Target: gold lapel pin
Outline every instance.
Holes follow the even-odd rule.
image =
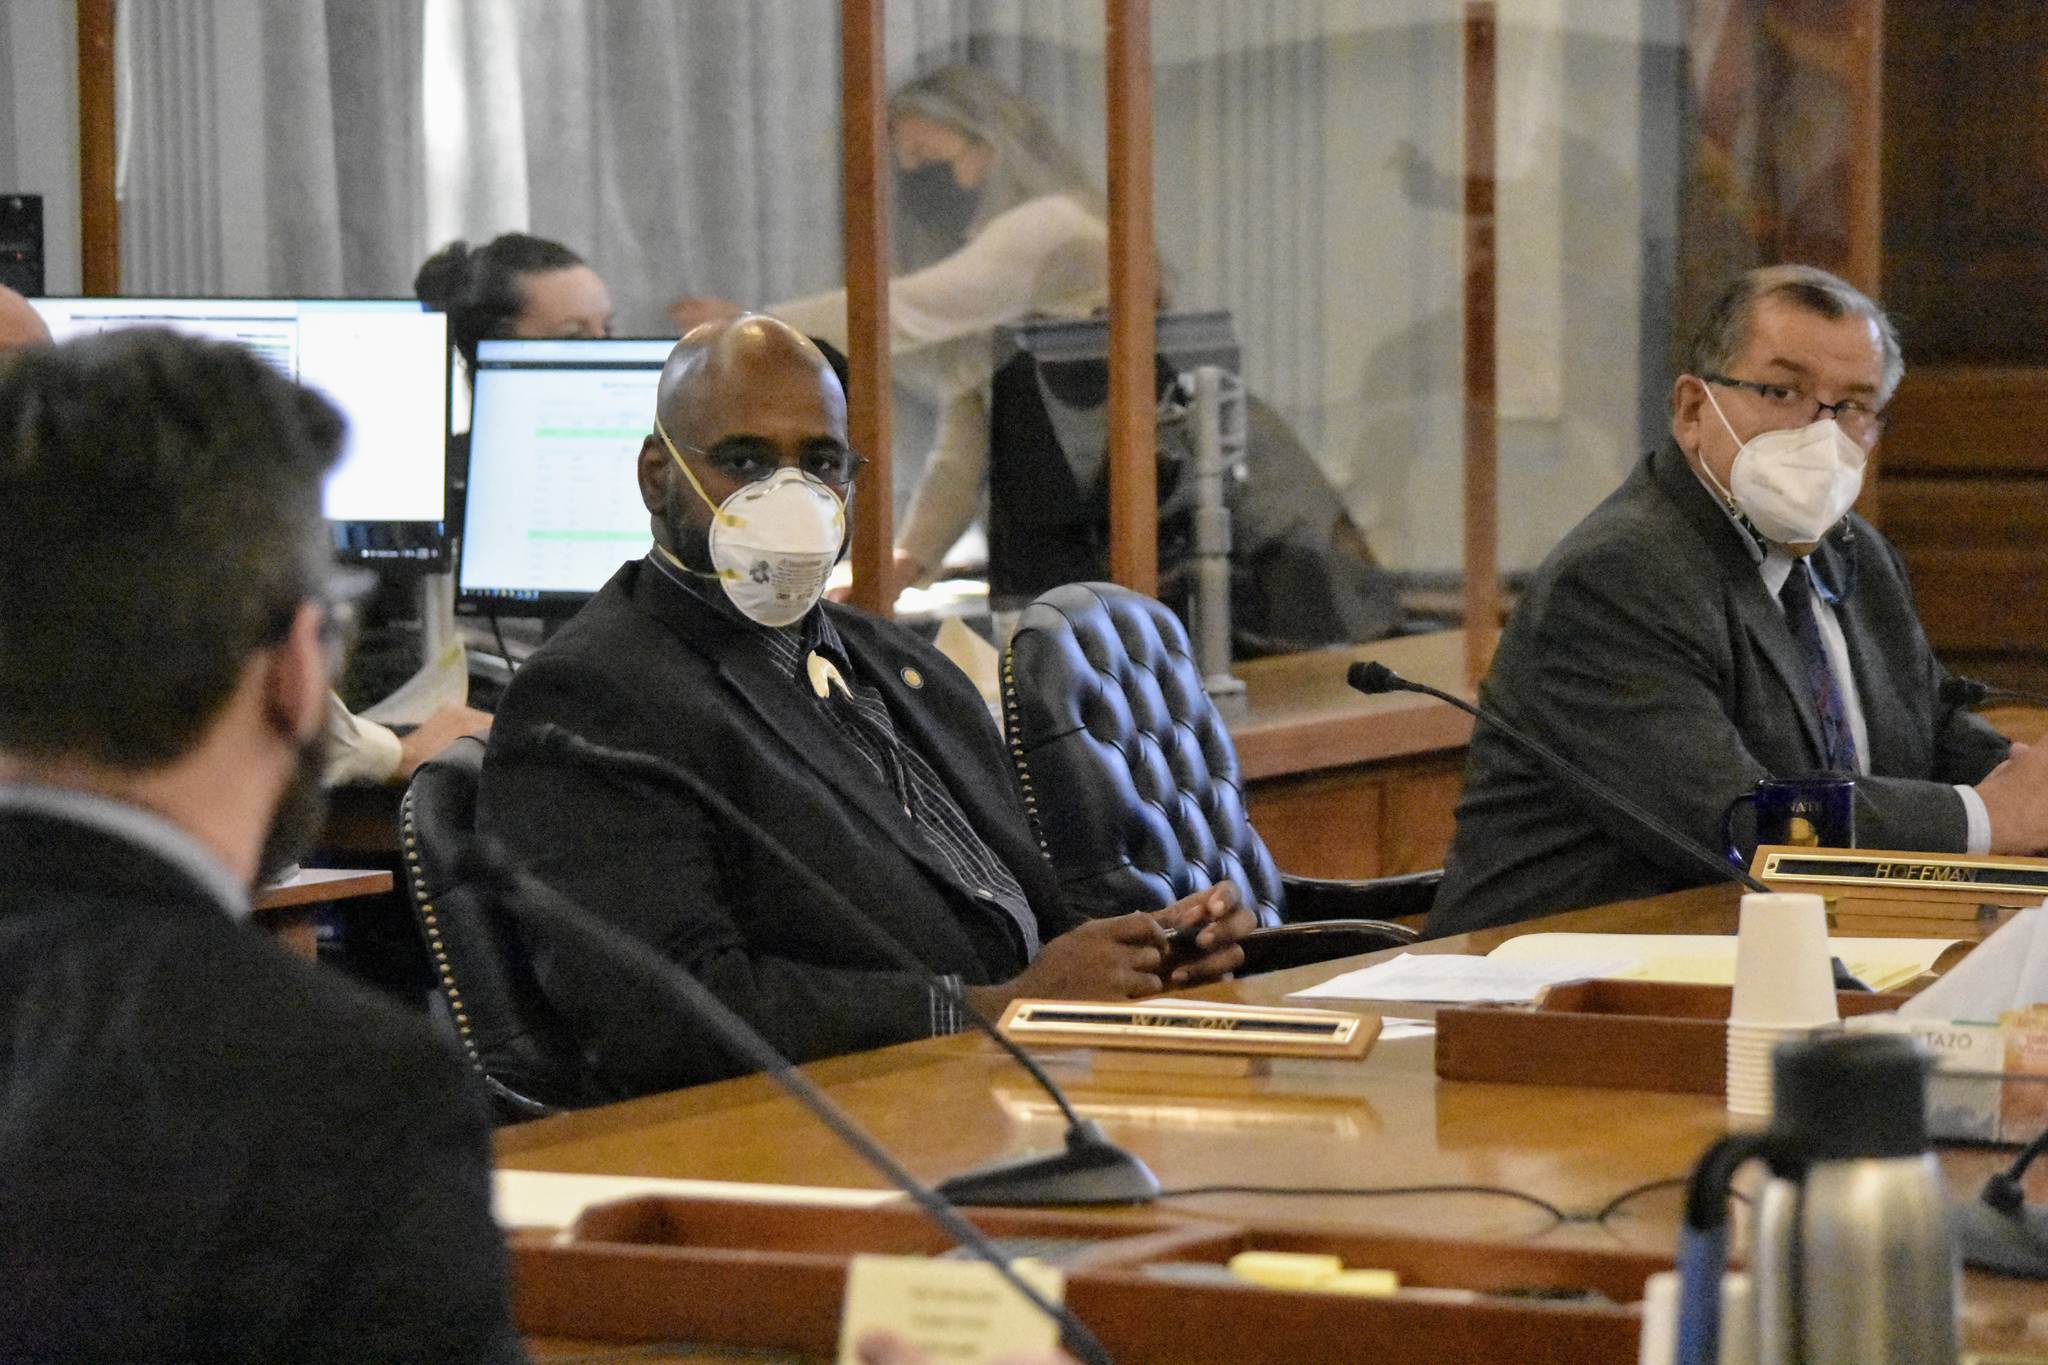
[[[906,666],[900,670],[900,677],[907,686],[914,689],[920,689],[923,685],[923,679],[921,673],[915,668]]]

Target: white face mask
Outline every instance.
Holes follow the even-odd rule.
[[[1833,418],[1826,418],[1801,428],[1766,431],[1741,444],[1731,469],[1730,488],[1722,489],[1702,458],[1701,465],[1711,483],[1741,511],[1765,538],[1782,545],[1815,544],[1846,515],[1860,492],[1868,452],[1844,432]],[[1739,441],[1708,385],[1707,399],[1731,437]]]
[[[721,504],[713,504],[657,420],[656,431],[695,492],[713,511],[708,540],[714,574],[706,575],[682,563],[667,547],[658,547],[668,560],[690,573],[717,577],[732,604],[750,619],[765,626],[782,627],[798,621],[821,599],[829,573],[839,556],[845,538],[845,515],[842,500],[823,484],[788,466],[764,479],[742,485]]]

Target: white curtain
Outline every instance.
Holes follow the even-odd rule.
[[[406,295],[421,256],[425,175],[420,94],[421,0],[126,0],[117,11],[118,164],[124,287],[131,294]]]
[[[430,248],[522,228],[583,252],[611,285],[622,334],[664,334],[668,301],[692,292],[759,304],[835,285],[841,280],[837,3],[831,0],[130,0],[121,7],[124,253],[131,290],[402,293]],[[1461,12],[1455,0],[1176,0],[1153,8],[1156,237],[1180,308],[1227,308],[1234,316],[1250,385],[1296,427],[1384,558],[1398,567],[1454,571],[1461,559]],[[1501,9],[1500,103],[1504,561],[1531,565],[1653,435],[1643,321],[1665,322],[1668,206],[1638,183],[1670,186],[1677,127],[1659,111],[1680,97],[1655,86],[1679,37],[1663,0],[1520,0]],[[892,0],[887,41],[891,84],[950,61],[987,68],[1037,104],[1101,181],[1105,142],[1101,0]],[[923,423],[908,409],[899,422],[900,478],[914,477]]]

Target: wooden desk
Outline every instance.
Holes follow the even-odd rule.
[[[347,869],[303,869],[289,881],[259,890],[252,899],[252,913],[257,922],[276,936],[291,951],[309,959],[317,957],[317,929],[314,912],[318,906],[349,899],[386,893],[394,887],[394,876],[388,871]]]
[[[1085,1061],[1054,1061],[1050,1067],[1080,1108],[1149,1164],[1167,1188],[1249,1182],[1286,1185],[1478,1184],[1519,1189],[1580,1213],[1637,1184],[1686,1174],[1704,1147],[1727,1131],[1723,1104],[1710,1096],[1437,1081],[1430,1038],[1381,1043],[1363,1064],[1316,1064],[1280,1077],[1202,1080],[1151,1093],[1092,1082]],[[498,1164],[515,1168],[868,1187],[884,1183],[765,1079],[753,1077],[534,1122],[497,1134]],[[806,1070],[920,1177],[934,1181],[1001,1155],[1057,1147],[1063,1130],[1050,1101],[1007,1059],[977,1035],[960,1035],[839,1058]],[[1681,1204],[1677,1189],[1641,1196],[1607,1224],[1550,1226],[1548,1216],[1507,1199],[1475,1194],[1353,1198],[1220,1194],[1164,1200],[1157,1208],[1230,1219],[1550,1242],[1671,1252]],[[1534,930],[1731,933],[1737,893],[1717,886],[1416,945],[1409,952],[1482,952],[1516,933]],[[1984,1347],[2018,1345],[2027,1314],[2048,1310],[2048,1295],[2038,1285],[1971,1275],[1968,1294],[1971,1341]],[[1327,964],[1204,989],[1199,995],[1267,1003],[1339,969]],[[1953,1148],[1941,1154],[1953,1194],[1973,1193],[2009,1153]],[[2048,1199],[2048,1171],[2036,1170],[2031,1197]]]
[[[1407,677],[1465,696],[1463,631],[1452,631],[1246,662],[1232,670],[1247,684],[1247,714],[1229,724],[1245,777],[1249,816],[1283,870],[1303,876],[1368,877],[1440,868],[1448,849],[1472,721],[1446,704],[1410,693],[1365,697],[1346,686],[1345,674],[1353,661],[1380,661]]]

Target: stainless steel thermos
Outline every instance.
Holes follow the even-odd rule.
[[[1901,1035],[1825,1033],[1781,1043],[1773,1054],[1774,1116],[1768,1130],[1731,1136],[1711,1147],[1692,1177],[1680,1250],[1679,1365],[1717,1365],[1729,1181],[1737,1167],[1754,1157],[1765,1161],[1771,1174],[1756,1204],[1751,1262],[1758,1365],[1953,1365],[1958,1357],[1958,1264],[1946,1224],[1943,1183],[1925,1131],[1925,1093],[1931,1058],[1917,1042]]]

